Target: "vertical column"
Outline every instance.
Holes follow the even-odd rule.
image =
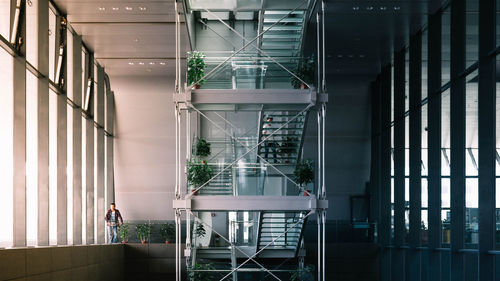
[[[451,163],[450,167],[451,223],[451,281],[460,281],[464,280],[464,257],[458,250],[464,248],[465,210],[465,108],[466,104],[465,95],[465,78],[461,76],[465,68],[465,46],[466,42],[465,33],[465,0],[455,0],[451,2],[451,78],[450,101],[450,113],[451,117],[450,124],[450,151]]]
[[[371,192],[371,219],[374,223],[378,223],[380,215],[379,210],[380,174],[380,104],[380,75],[376,81],[372,83],[372,94],[371,98],[372,112],[372,125],[371,162],[370,188]]]
[[[104,131],[103,127],[104,123],[104,70],[101,66],[97,66],[97,83],[94,94],[94,105],[95,121],[99,124],[96,128],[96,145],[95,149],[96,179],[96,201],[97,233],[96,242],[100,244],[105,242],[105,226],[103,218],[105,214],[104,189]]]
[[[441,148],[441,136],[442,132],[441,125],[441,96],[439,92],[441,85],[441,13],[429,15],[428,28],[428,128],[428,217],[429,228],[428,232],[429,248],[429,276],[433,276],[434,280],[441,280],[441,252],[434,250],[441,247]]]
[[[24,58],[20,57],[15,57],[13,66],[14,82],[13,105],[14,109],[13,114],[13,189],[13,199],[14,205],[13,216],[13,247],[22,247],[26,246],[26,173],[25,169],[26,157],[26,62]]]
[[[380,165],[380,170],[381,174],[380,179],[380,221],[379,236],[381,248],[381,261],[382,265],[381,274],[381,280],[391,280],[390,271],[391,273],[391,257],[389,248],[391,236],[391,125],[390,127],[391,119],[391,65],[387,65],[382,69],[381,76],[380,95],[381,93],[381,142]]]
[[[49,85],[48,81],[49,73],[49,37],[47,32],[49,24],[48,11],[49,7],[48,0],[39,0],[38,5],[38,70],[45,78],[38,77],[38,122],[37,126],[38,134],[38,208],[37,246],[45,246],[49,245]]]
[[[496,64],[495,57],[488,54],[496,48],[496,25],[494,24],[496,19],[496,5],[495,1],[480,1],[479,22],[479,75],[478,120],[479,170],[478,169],[479,182],[479,280],[494,280],[495,276],[495,257],[487,253],[495,248],[496,218],[495,210],[496,186],[495,172],[496,140]]]
[[[95,196],[94,189],[94,125],[92,119],[87,118],[85,124],[86,128],[85,129],[86,132],[85,137],[86,155],[85,160],[86,194],[86,244],[95,244],[94,235],[94,194]],[[94,77],[94,63],[93,55],[89,54],[89,66],[88,64],[89,77]],[[91,111],[90,107],[88,111]],[[92,95],[92,92],[89,93]]]
[[[60,93],[57,97],[57,245],[67,245],[67,169],[67,108],[66,95]]]
[[[106,197],[107,199],[106,206],[109,206],[111,202],[115,202],[114,183],[114,140],[112,135],[114,134],[114,91],[109,91],[111,92],[107,92],[106,99],[106,130],[111,136],[106,136]]]
[[[71,141],[73,146],[72,154],[73,194],[73,208],[72,212],[73,222],[73,244],[77,245],[82,243],[82,157],[82,130],[81,111],[80,111],[82,95],[82,44],[81,37],[76,34],[71,36],[67,36],[68,40],[67,52],[68,52],[67,58],[68,79],[67,83],[68,91],[68,96],[72,101],[75,107],[73,109],[72,119],[67,122],[72,122],[73,128],[73,137]]]
[[[401,247],[404,245],[406,233],[405,222],[405,165],[405,87],[405,48],[394,55],[394,143],[394,244],[396,247],[393,252],[392,261],[393,270],[392,271],[392,280],[404,280],[404,251]]]
[[[416,281],[421,279],[421,253],[415,248],[420,247],[421,239],[421,169],[422,165],[421,158],[421,132],[422,128],[421,113],[421,64],[421,51],[422,47],[421,36],[421,31],[411,36],[410,36],[409,87],[409,106],[410,110],[409,121],[409,164],[410,180],[409,193],[410,197],[409,232],[409,244],[410,248],[408,254],[408,275],[410,281]]]

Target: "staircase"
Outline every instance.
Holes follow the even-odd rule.
[[[300,158],[301,149],[302,145],[305,128],[307,113],[303,113],[277,132],[264,141],[263,140],[271,134],[271,133],[296,116],[299,113],[295,111],[281,111],[279,112],[263,112],[260,118],[259,143],[263,141],[258,148],[258,154],[270,163],[295,165]]]
[[[198,191],[199,195],[234,195],[233,190],[233,175],[232,168],[228,168],[205,186]],[[213,164],[209,164],[214,171],[214,175],[218,174],[222,170],[226,167],[223,165]]]
[[[261,49],[269,55],[275,57],[285,56],[288,57],[298,57],[300,53],[301,47],[305,15],[305,10],[296,10],[289,15],[280,21],[280,20],[290,12],[290,10],[267,10],[263,12],[261,25],[263,34],[261,42]],[[279,23],[275,25],[274,24],[279,21]]]
[[[286,249],[296,251],[299,247],[303,232],[303,228],[306,223],[303,221],[295,225],[299,221],[305,216],[302,212],[298,213],[268,212],[261,212],[257,245],[257,251],[265,247],[268,249]],[[289,229],[291,229],[288,232],[280,237],[279,236]],[[276,240],[272,242],[275,238]],[[270,245],[266,247],[270,243]]]

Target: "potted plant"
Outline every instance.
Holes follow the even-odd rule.
[[[294,89],[306,89],[307,85],[302,82],[303,81],[308,84],[312,84],[314,80],[314,57],[311,57],[311,58],[303,60],[304,61],[300,62],[296,70],[295,74],[297,77],[293,76],[291,79],[291,83]],[[300,78],[301,80],[297,79]]]
[[[198,187],[202,185],[213,177],[214,172],[212,168],[205,162],[200,162],[196,159],[192,161],[188,161],[187,174],[187,179],[189,184],[192,185],[191,192],[193,192]],[[193,195],[197,195],[196,191]]]
[[[174,241],[175,231],[174,225],[170,223],[164,223],[166,224],[162,224],[160,228],[160,236],[162,237],[166,244],[170,244],[171,241]]]
[[[194,233],[196,237],[204,237],[206,235],[206,231],[204,227],[203,223],[199,222],[198,221],[197,226],[194,232]]]
[[[313,270],[312,266],[307,266],[301,269],[298,269],[294,272],[290,278],[290,281],[305,281],[309,279],[310,275]]]
[[[187,65],[188,63],[187,74],[187,81],[188,85],[192,86],[196,89],[199,89],[201,85],[206,81],[204,79],[200,80],[204,75],[204,71],[206,67],[205,59],[205,55],[203,53],[196,51],[188,52]]]
[[[119,234],[123,244],[126,244],[128,242],[129,234],[129,227],[130,227],[129,223],[124,223],[119,229]]]
[[[137,224],[136,226],[136,230],[138,238],[140,239],[142,244],[144,244],[148,243],[148,239],[151,233],[151,224],[147,223],[143,223],[145,224]]]
[[[190,281],[214,281],[215,279],[214,274],[207,270],[215,270],[215,269],[210,262],[206,264],[196,264],[190,269],[189,274]],[[200,270],[202,271],[197,271]]]
[[[314,179],[314,169],[313,162],[309,159],[305,161],[300,161],[298,162],[294,171],[294,181],[298,184],[303,188],[306,188],[307,184],[311,183]],[[304,196],[308,196],[308,191],[310,194],[311,190],[306,190],[307,192],[305,192],[304,190]]]
[[[206,139],[202,138],[198,138],[196,143],[195,150],[195,155],[202,158],[209,156],[211,153],[210,143],[207,142]]]

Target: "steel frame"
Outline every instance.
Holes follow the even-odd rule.
[[[181,267],[182,263],[181,228],[183,212],[185,214],[186,228],[184,256],[188,265],[191,254],[191,216],[213,231],[217,235],[230,244],[233,250],[241,253],[248,258],[230,271],[220,280],[224,280],[236,272],[241,271],[242,266],[251,261],[257,264],[261,270],[266,272],[277,280],[281,280],[271,270],[254,260],[258,255],[281,237],[301,223],[305,221],[307,217],[313,214],[317,215],[318,238],[317,243],[317,280],[325,280],[325,271],[326,211],[328,204],[326,197],[325,168],[325,160],[326,100],[326,88],[324,50],[325,46],[324,14],[325,4],[324,0],[317,16],[318,40],[318,50],[323,51],[323,57],[318,52],[318,89],[310,88],[314,92],[310,102],[298,113],[253,146],[248,146],[212,120],[198,108],[189,102],[187,98],[191,96],[192,85],[183,84],[181,76],[180,19],[180,13],[179,5],[183,5],[181,0],[175,2],[176,20],[176,76],[174,98],[175,109],[174,114],[175,118],[176,146],[176,165],[175,196],[173,207],[175,211],[176,242],[176,281],[182,280]],[[230,196],[209,196],[193,197],[193,194],[208,184],[214,179],[241,159],[256,149],[262,143],[284,128],[305,112],[315,108],[317,112],[318,138],[318,163],[317,196],[303,197],[292,196],[280,197],[288,203],[294,200],[300,200],[304,201],[300,211],[307,211],[306,215],[271,241],[251,255],[248,254],[199,218],[194,212],[199,211],[216,210],[221,201],[232,202],[233,209],[249,209],[259,207],[259,211],[272,210],[279,210],[279,204],[252,204],[252,198],[265,203],[265,195],[257,198]],[[187,161],[191,158],[191,113],[203,117],[218,128],[233,141],[247,149],[243,154],[225,167],[205,183],[185,195],[182,190],[186,190],[182,180],[182,165],[181,136],[184,128],[186,135],[186,148],[185,157]],[[224,22],[209,10],[205,9],[246,42],[243,47],[237,50],[203,77],[201,81],[213,73],[221,66],[250,45],[290,74],[303,82],[299,77],[261,50],[260,42],[255,46],[253,42],[260,39],[270,28],[258,33],[257,37],[251,40],[247,39]],[[310,194],[275,166],[257,153],[259,159],[296,185],[304,192]],[[275,23],[271,27],[278,24],[291,13],[300,8],[307,1],[303,1],[289,13]],[[185,114],[186,126],[181,128],[181,119],[183,111]],[[217,114],[224,122],[232,126],[230,121]],[[321,78],[320,74],[320,70],[324,71]],[[303,266],[303,259],[301,259],[300,266]],[[272,201],[277,198],[267,198]],[[293,208],[294,204],[288,204]],[[305,245],[299,241],[299,245]]]

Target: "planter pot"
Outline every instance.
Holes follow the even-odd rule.
[[[198,195],[198,191],[195,191],[196,189],[191,189],[190,192],[192,193],[194,190],[195,192],[193,194],[194,196]]]
[[[192,87],[195,89],[200,89],[200,85],[198,84],[196,84]]]
[[[308,89],[307,85],[305,84],[301,84],[300,87],[300,89]]]
[[[165,244],[170,244],[171,243],[168,239],[166,242],[165,240]]]
[[[303,192],[303,194],[304,196],[309,196],[308,193],[311,193],[312,191],[311,190],[307,190]],[[306,192],[306,191],[308,191]],[[309,192],[307,193],[307,192]]]
[[[146,241],[141,241],[142,244],[148,244],[148,242]]]
[[[120,243],[125,244],[129,243],[128,242],[127,240],[124,240]]]

